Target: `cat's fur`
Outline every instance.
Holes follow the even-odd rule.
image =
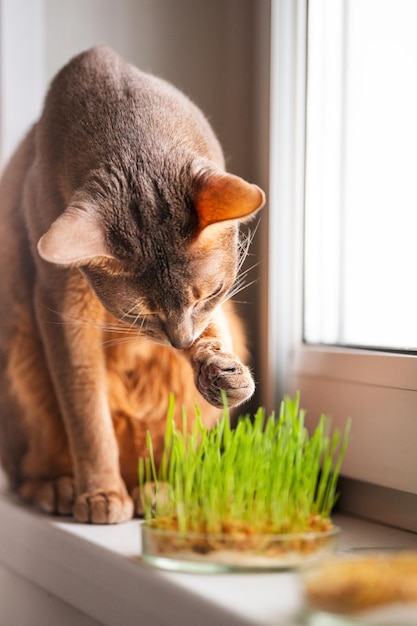
[[[74,515],[80,522],[113,523],[128,519],[135,513],[131,494],[137,484],[137,457],[146,453],[145,433],[151,431],[157,456],[161,453],[169,392],[175,392],[178,420],[183,405],[192,416],[196,400],[209,426],[218,418],[223,388],[231,406],[244,402],[255,388],[249,370],[240,360],[245,358],[243,330],[228,300],[237,276],[239,260],[238,222],[254,213],[265,201],[259,188],[225,172],[221,148],[205,117],[187,98],[163,80],[141,73],[107,48],[95,48],[74,58],[53,80],[40,121],[33,127],[5,170],[0,189],[0,246],[3,270],[0,285],[0,454],[11,485],[28,501],[49,512]]]

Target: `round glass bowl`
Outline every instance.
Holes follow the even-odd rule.
[[[141,523],[142,548],[142,557],[145,562],[157,567],[170,570],[207,573],[211,572],[252,571],[267,571],[289,569],[310,565],[327,555],[335,549],[339,532],[337,526],[327,531],[296,534],[261,535],[238,533],[211,535],[160,529],[152,525],[152,522]]]
[[[404,550],[397,552],[374,552],[359,556],[343,554],[326,559],[316,566],[302,572],[301,577],[306,609],[303,622],[311,626],[404,626],[417,625],[417,551]]]

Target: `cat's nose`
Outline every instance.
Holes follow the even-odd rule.
[[[194,331],[193,326],[190,319],[186,318],[179,323],[175,323],[167,324],[166,329],[166,334],[171,345],[173,347],[176,349],[185,349],[189,348],[192,344],[194,340]]]
[[[169,338],[171,346],[176,349],[185,349],[189,348],[192,344],[193,342],[193,338],[175,339]]]

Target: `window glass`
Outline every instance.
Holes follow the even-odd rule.
[[[310,0],[308,12],[308,61],[306,143],[304,337],[306,342],[417,351],[417,114],[417,0]]]

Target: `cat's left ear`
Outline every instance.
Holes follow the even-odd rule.
[[[244,220],[250,217],[265,205],[265,193],[257,186],[248,182],[237,176],[222,172],[211,172],[202,175],[194,196],[194,205],[198,215],[199,227],[202,229],[212,224],[230,220]]]
[[[93,213],[74,207],[69,207],[64,213],[53,222],[49,229],[39,240],[37,247],[40,256],[46,261],[61,265],[68,265],[85,261],[97,257],[112,257],[108,250],[103,229],[98,219]]]

